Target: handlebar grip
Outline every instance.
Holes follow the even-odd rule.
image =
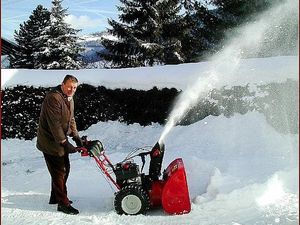
[[[89,155],[88,150],[88,149],[83,147],[79,147],[75,149],[77,149],[77,152],[81,153],[81,156],[88,156]]]

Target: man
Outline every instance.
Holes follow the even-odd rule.
[[[49,204],[58,204],[57,210],[69,214],[77,214],[80,212],[71,206],[72,201],[69,200],[67,196],[67,189],[66,184],[70,169],[69,153],[74,153],[78,150],[68,140],[68,136],[72,137],[78,146],[82,146],[82,142],[78,134],[74,114],[74,102],[72,98],[76,91],[78,84],[77,78],[71,75],[66,75],[61,85],[58,86],[49,92],[46,96],[42,104],[37,135],[37,148],[43,152],[47,167],[51,177],[51,194]]]

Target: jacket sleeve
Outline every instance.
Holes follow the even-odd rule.
[[[49,95],[47,99],[47,121],[52,134],[54,138],[57,143],[61,143],[66,137],[63,127],[62,122],[62,109],[61,102],[58,98],[60,97],[54,94],[53,95]]]
[[[74,115],[74,102],[72,98],[71,103],[71,112],[70,127],[70,135],[71,137],[78,136],[79,136],[76,123]]]
[[[79,136],[77,129],[77,127],[76,122],[74,117],[72,117],[70,123],[70,128],[71,132],[70,136],[72,137],[77,136]]]

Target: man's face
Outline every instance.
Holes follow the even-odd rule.
[[[74,82],[71,80],[67,80],[65,84],[63,83],[62,82],[62,87],[61,85],[63,93],[69,97],[71,97],[75,94],[78,84],[79,83]]]

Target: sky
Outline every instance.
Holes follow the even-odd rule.
[[[73,28],[82,29],[79,35],[89,34],[91,33],[103,31],[108,27],[107,18],[118,19],[118,11],[116,6],[120,4],[119,0],[64,0],[62,3],[63,8],[67,8],[68,9],[67,13],[69,14],[65,21],[71,24]],[[18,30],[21,24],[29,19],[29,17],[34,9],[40,4],[46,8],[50,10],[52,5],[51,0],[1,0],[1,36],[12,41],[13,39],[14,30]]]

